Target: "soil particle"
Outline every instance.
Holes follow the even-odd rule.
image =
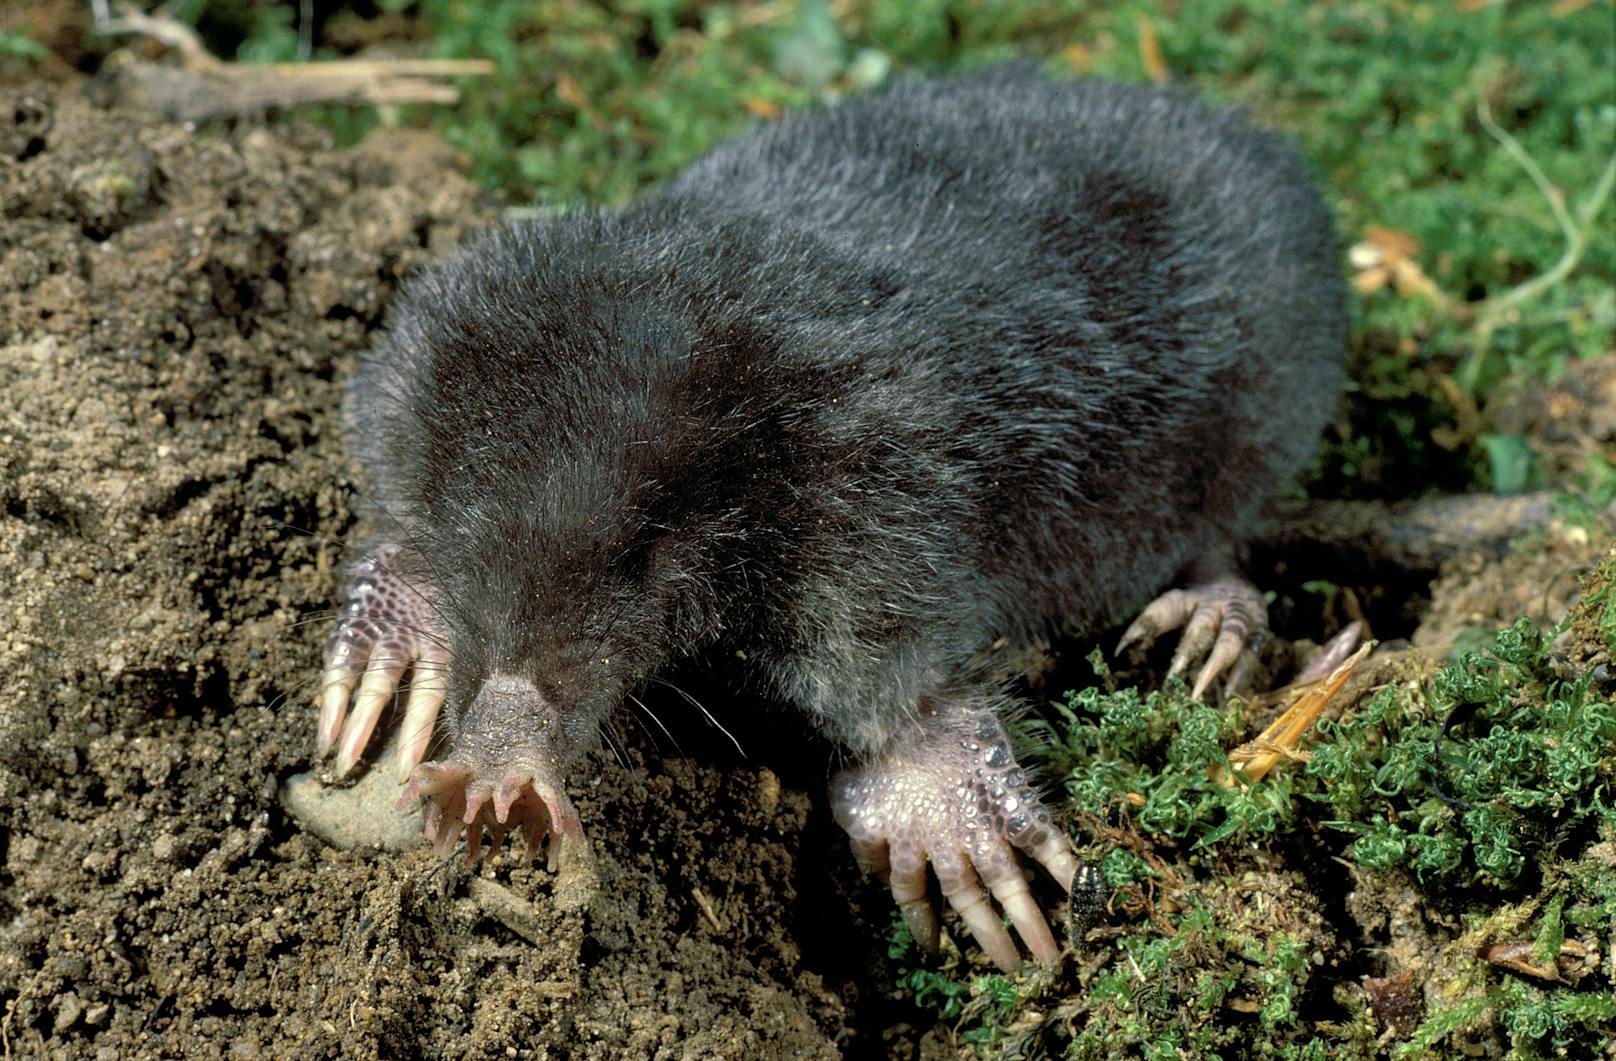
[[[1511,551],[1494,557],[1480,553],[1457,557],[1444,564],[1431,589],[1431,600],[1411,639],[1414,645],[1437,659],[1445,658],[1459,649],[1480,649],[1490,644],[1494,633],[1526,615],[1546,630],[1561,622],[1581,595],[1580,579],[1592,570],[1606,548],[1603,541],[1595,542],[1583,528],[1554,523],[1522,541]]]

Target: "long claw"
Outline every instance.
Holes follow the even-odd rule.
[[[929,953],[935,952],[939,946],[940,927],[927,894],[926,875],[926,862],[924,852],[914,845],[900,842],[891,856],[889,871],[890,889],[911,934],[921,948]]]
[[[423,761],[430,745],[437,717],[446,699],[448,685],[447,654],[440,646],[430,645],[415,662],[404,717],[400,727],[399,776],[401,782],[407,779],[411,771]]]
[[[1186,627],[1175,652],[1168,673],[1169,677],[1182,674],[1192,662],[1202,657],[1212,645],[1219,631],[1220,617],[1208,608],[1196,611]]]
[[[345,776],[358,763],[386,705],[393,700],[405,671],[414,670],[405,716],[400,752],[401,781],[424,759],[447,685],[448,653],[433,603],[437,591],[416,572],[424,566],[415,555],[398,543],[383,541],[350,567],[351,580],[341,620],[328,644],[321,685],[317,745],[322,757],[336,750],[335,774]]]
[[[1129,647],[1136,643],[1147,646],[1162,634],[1183,626],[1190,618],[1196,608],[1196,600],[1191,593],[1177,589],[1167,591],[1147,606],[1129,627],[1118,643],[1115,654],[1119,656]]]
[[[354,698],[353,708],[347,719],[338,748],[334,771],[339,778],[350,772],[363,753],[386,706],[391,702],[406,666],[403,660],[389,660],[380,664],[373,663],[366,671]]]
[[[1168,677],[1186,674],[1191,666],[1201,661],[1192,688],[1192,697],[1201,698],[1221,674],[1228,673],[1227,691],[1231,693],[1248,679],[1254,659],[1246,659],[1267,635],[1266,610],[1262,596],[1248,583],[1235,577],[1224,577],[1182,590],[1170,590],[1146,607],[1125,635],[1119,650],[1138,639],[1135,632],[1144,629],[1151,638],[1169,621],[1184,628],[1168,669]]]
[[[938,934],[937,917],[926,895],[926,863],[928,858],[945,896],[990,958],[1007,972],[1021,966],[1021,954],[993,904],[1000,906],[1035,959],[1048,965],[1059,962],[1060,952],[1017,857],[1018,848],[1047,869],[1068,892],[1079,865],[1064,833],[1054,827],[1012,754],[1004,730],[989,708],[925,705],[916,728],[895,740],[892,753],[876,762],[842,771],[831,784],[832,809],[838,822],[849,832],[856,859],[869,872],[884,873],[911,933],[923,947],[934,944]]]
[[[959,915],[989,958],[1005,972],[1015,971],[1022,963],[1020,953],[988,901],[988,895],[977,875],[966,860],[956,857],[934,857],[934,864],[944,896]]]
[[[1325,646],[1315,658],[1291,684],[1302,685],[1321,680],[1329,676],[1340,664],[1354,653],[1364,637],[1364,624],[1355,620],[1342,629]]]
[[[1245,647],[1245,629],[1234,622],[1228,622],[1222,627],[1210,654],[1197,676],[1191,694],[1194,699],[1199,699],[1216,678],[1238,660]]]
[[[347,652],[339,658],[334,658],[327,667],[322,677],[321,707],[317,731],[318,753],[322,756],[328,755],[336,742],[341,730],[351,695],[363,671],[361,667],[349,664]]]
[[[1046,920],[1033,898],[1026,878],[1019,868],[1011,864],[989,881],[985,879],[995,899],[1008,916],[1017,933],[1037,961],[1052,966],[1058,961],[1060,951]]]

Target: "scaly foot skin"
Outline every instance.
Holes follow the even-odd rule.
[[[851,837],[854,854],[863,869],[886,878],[913,937],[926,949],[936,949],[940,927],[927,895],[926,867],[929,861],[944,894],[990,958],[1005,972],[1019,968],[1023,958],[987,897],[991,893],[1035,958],[1048,966],[1059,962],[1059,949],[1014,851],[1019,850],[1045,867],[1068,892],[1079,865],[1067,837],[1055,827],[1012,754],[1005,732],[991,710],[981,703],[922,705],[917,726],[894,741],[891,752],[874,762],[842,771],[831,782],[832,813]]]
[[[351,566],[351,584],[340,622],[328,645],[322,681],[319,750],[323,756],[336,749],[334,772],[339,778],[350,772],[362,755],[386,706],[395,698],[406,670],[411,676],[399,747],[399,780],[406,783],[398,809],[424,798],[424,830],[442,856],[448,854],[463,833],[466,837],[468,862],[477,859],[485,831],[493,849],[512,831],[525,837],[529,859],[548,836],[548,868],[556,870],[562,837],[583,838],[578,816],[560,784],[560,750],[553,747],[560,727],[543,730],[549,741],[535,739],[524,755],[460,748],[448,761],[423,763],[447,693],[448,643],[437,611],[435,587],[420,573],[425,565],[404,547],[386,541]],[[469,719],[477,711],[512,712],[543,701],[530,684],[507,676],[489,679],[467,710]]]
[[[351,583],[338,627],[328,643],[320,687],[319,752],[323,756],[335,749],[334,773],[340,778],[348,774],[360,759],[385,708],[392,702],[406,670],[412,673],[400,740],[399,777],[403,782],[424,759],[447,688],[448,648],[437,616],[433,587],[416,573],[422,565],[403,547],[386,541],[350,566]]]
[[[1228,670],[1227,692],[1234,693],[1245,685],[1257,650],[1268,636],[1266,605],[1260,592],[1248,582],[1236,577],[1224,577],[1164,593],[1145,608],[1122,636],[1115,652],[1120,655],[1131,646],[1146,647],[1164,633],[1183,627],[1184,631],[1169,668],[1169,677],[1183,673],[1190,665],[1206,656],[1192,687],[1192,696],[1199,700],[1218,676]]]

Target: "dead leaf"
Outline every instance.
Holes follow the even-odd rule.
[[[1158,36],[1153,24],[1147,16],[1141,14],[1135,17],[1139,36],[1139,49],[1141,60],[1147,73],[1156,84],[1167,83],[1171,78],[1170,71],[1160,49]]]
[[[1600,957],[1598,949],[1570,939],[1563,941],[1559,953],[1549,960],[1539,961],[1535,954],[1536,944],[1530,941],[1521,941],[1491,944],[1477,949],[1476,956],[1490,963],[1512,971],[1540,979],[1570,984],[1598,968]]]
[[[1364,231],[1364,237],[1366,241],[1379,248],[1389,256],[1404,259],[1416,258],[1422,246],[1415,237],[1401,231],[1382,226],[1366,225]]]
[[[557,97],[570,107],[578,111],[588,115],[591,109],[588,96],[571,76],[565,73],[561,73],[556,76],[555,87]]]
[[[1372,294],[1385,286],[1390,278],[1390,274],[1388,270],[1378,267],[1373,267],[1361,271],[1355,274],[1351,281],[1354,287],[1362,294],[1366,296]]]
[[[1340,691],[1352,674],[1373,649],[1375,642],[1369,640],[1334,669],[1329,676],[1313,685],[1257,737],[1229,752],[1228,761],[1235,774],[1220,766],[1209,769],[1211,779],[1224,787],[1232,787],[1238,783],[1253,783],[1259,781],[1283,760],[1306,762],[1309,753],[1297,749],[1297,745],[1332,698]]]
[[[1423,271],[1415,259],[1422,247],[1418,240],[1406,233],[1383,226],[1369,225],[1364,228],[1364,239],[1349,250],[1349,261],[1357,271],[1352,282],[1359,292],[1368,296],[1390,283],[1402,298],[1422,295],[1440,302],[1446,301],[1440,289]]]
[[[1406,1038],[1419,1023],[1423,1016],[1425,1007],[1424,993],[1412,970],[1404,970],[1384,978],[1364,978],[1362,985],[1372,1010],[1380,1027],[1394,1029],[1399,1038]]]
[[[1061,52],[1062,57],[1078,72],[1087,72],[1092,66],[1092,54],[1086,46],[1080,43],[1073,43],[1064,48]]]
[[[774,101],[759,97],[752,97],[744,100],[743,105],[748,112],[755,117],[766,120],[774,120],[780,117],[783,108]]]

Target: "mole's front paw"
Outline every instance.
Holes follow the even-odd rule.
[[[320,689],[319,752],[323,756],[336,747],[335,774],[345,776],[360,758],[385,707],[392,701],[405,670],[413,670],[400,740],[400,781],[404,780],[424,758],[447,687],[448,648],[438,619],[432,586],[417,573],[421,565],[402,545],[382,543],[351,566],[352,579],[340,623],[328,643]]]
[[[1060,952],[1014,851],[1019,849],[1044,866],[1068,892],[1078,865],[1070,844],[1031,789],[1024,770],[1015,761],[1002,726],[988,707],[951,705],[922,705],[919,724],[894,739],[889,753],[871,763],[845,770],[832,779],[831,798],[835,818],[851,836],[853,851],[863,869],[885,876],[913,937],[925,948],[936,949],[940,929],[927,894],[926,867],[929,861],[948,900],[992,960],[1008,972],[1021,964],[1021,955],[989,901],[991,892],[1036,960],[1053,966]]]
[[[1260,592],[1246,580],[1230,576],[1166,592],[1149,604],[1126,630],[1116,649],[1118,655],[1132,645],[1147,646],[1162,634],[1184,626],[1184,631],[1168,671],[1169,676],[1180,674],[1196,661],[1206,657],[1192,688],[1192,696],[1198,699],[1221,673],[1229,670],[1228,691],[1235,692],[1243,685],[1256,650],[1268,636],[1266,605]]]

